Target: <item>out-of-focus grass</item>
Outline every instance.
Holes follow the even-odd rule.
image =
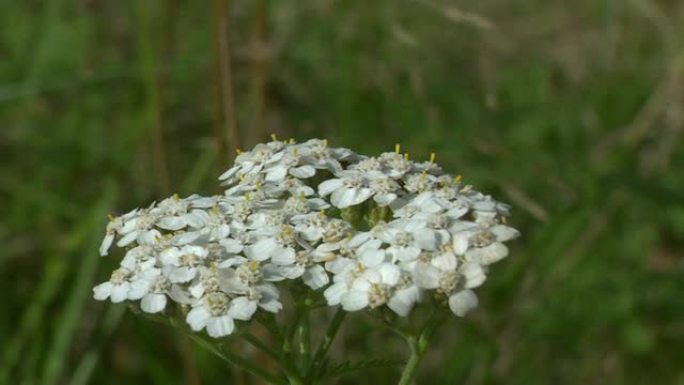
[[[481,293],[481,307],[463,320],[452,319],[441,331],[418,382],[447,384],[684,383],[684,275],[681,258],[684,242],[684,151],[680,151],[684,116],[684,5],[674,1],[629,0],[579,1],[319,1],[233,1],[229,21],[236,117],[245,148],[270,132],[297,138],[328,137],[333,143],[371,154],[390,149],[398,142],[417,159],[435,151],[442,166],[514,205],[513,223],[523,231],[509,260],[495,267]],[[95,265],[98,282],[115,263],[114,258],[98,258],[93,247],[103,232],[106,211],[119,212],[162,198],[165,189],[182,194],[216,192],[217,160],[227,156],[216,152],[217,105],[213,9],[203,2],[141,2],[136,6],[95,0],[57,1],[0,2],[0,77],[0,284],[4,293],[0,315],[0,383],[44,384],[195,383],[250,383],[201,350],[194,352],[175,333],[125,312],[122,307],[88,301]],[[362,359],[371,351],[402,357],[404,346],[360,316],[352,318],[334,349],[335,359]],[[341,383],[393,383],[398,375],[391,369],[378,369],[363,377],[348,376]]]

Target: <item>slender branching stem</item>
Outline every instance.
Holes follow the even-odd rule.
[[[282,361],[282,354],[277,352],[253,335],[249,333],[245,333],[242,337],[250,344],[263,352],[268,356],[275,361],[279,363]]]
[[[242,336],[246,341],[267,355],[277,363],[285,374],[290,384],[302,384],[301,374],[297,370],[295,366],[291,363],[288,357],[276,351],[251,334],[246,333]]]
[[[300,360],[302,367],[305,371],[310,362],[311,355],[310,338],[310,324],[309,309],[304,305],[300,305],[305,308],[302,311],[302,315],[299,323],[297,327],[297,336],[299,347],[299,354]]]
[[[311,383],[312,380],[316,378],[320,370],[334,339],[338,332],[347,312],[340,307],[336,312],[330,324],[329,325],[323,340],[318,348],[308,369],[305,378],[307,383]]]
[[[200,334],[189,330],[187,326],[176,318],[172,316],[155,315],[138,312],[135,308],[131,307],[137,313],[153,321],[168,325],[183,331],[190,338],[200,346],[224,361],[241,369],[261,379],[269,384],[278,385],[288,385],[288,381],[286,381],[272,373],[253,364],[249,361],[223,348],[217,340],[210,340]],[[259,345],[272,350],[258,340]],[[281,365],[287,360],[276,360]],[[290,384],[296,383],[289,380]],[[297,373],[297,378],[301,377]]]
[[[409,346],[411,354],[404,368],[400,379],[397,385],[408,385],[412,383],[417,373],[419,366],[423,359],[429,345],[430,339],[445,317],[444,312],[435,311],[430,317],[423,327],[419,334],[407,334],[403,336]]]
[[[295,344],[295,339],[299,324],[303,315],[304,308],[297,306],[292,323],[286,326],[286,332],[282,347],[285,354],[290,355],[294,360],[294,354],[297,353],[293,351],[293,347]]]
[[[258,377],[270,384],[281,385],[287,385],[287,382],[267,371],[254,365],[247,360],[240,357],[239,355],[232,353],[220,348],[215,342],[209,341],[197,334],[192,332],[188,334],[192,340],[218,357],[229,363],[238,367],[253,375]]]
[[[257,322],[261,325],[275,338],[277,343],[281,348],[285,338],[281,329],[281,328],[276,319],[271,313],[267,315],[258,315],[256,318]]]

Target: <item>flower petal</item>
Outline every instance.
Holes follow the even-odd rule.
[[[257,302],[250,300],[246,297],[238,297],[232,300],[230,307],[228,311],[228,315],[235,319],[246,321],[250,320],[257,309]]]
[[[108,281],[105,282],[98,285],[93,288],[93,298],[97,300],[105,300],[111,295],[112,287],[113,285]]]
[[[401,316],[407,316],[410,312],[415,304],[419,301],[420,297],[420,289],[416,286],[410,286],[410,287],[398,290],[394,293],[388,302],[387,306],[396,313]]]
[[[451,252],[447,252],[436,256],[432,259],[432,265],[443,271],[450,271],[454,270],[457,266],[457,259],[455,255]]]
[[[143,297],[141,303],[141,308],[144,312],[149,313],[157,313],[161,311],[165,308],[167,301],[165,294],[151,293]]]
[[[422,262],[416,264],[414,271],[414,278],[415,282],[419,287],[427,289],[436,289],[439,285],[440,271],[432,265]]]
[[[389,263],[384,263],[377,268],[377,269],[381,276],[382,282],[387,285],[393,286],[397,284],[401,277],[401,272],[400,268],[396,265]]]
[[[354,205],[356,193],[356,189],[348,188],[343,186],[333,192],[330,199],[332,204],[336,207],[341,208],[345,208]]]
[[[370,249],[365,251],[359,256],[359,260],[367,267],[372,267],[376,266],[385,261],[386,254],[385,250]]]
[[[342,297],[347,291],[347,287],[346,283],[342,282],[337,282],[329,287],[324,291],[324,295],[326,299],[329,306],[333,306],[338,305],[341,301]]]
[[[303,275],[302,274],[302,279],[306,285],[310,287],[311,289],[316,290],[323,287],[329,283],[330,279],[325,270],[322,266],[318,265],[314,265],[305,271]]]
[[[519,231],[509,226],[501,225],[496,225],[489,229],[496,237],[497,241],[502,242],[508,241],[516,238],[520,235]]]
[[[278,313],[282,308],[282,304],[276,299],[265,299],[267,300],[261,299],[263,300],[259,302],[259,307],[264,310],[273,313]]]
[[[325,181],[321,183],[318,187],[318,192],[320,196],[326,196],[341,188],[344,185],[342,180],[337,178],[333,178]]]
[[[263,238],[254,244],[249,246],[245,247],[244,252],[245,256],[253,260],[258,261],[263,261],[269,258],[272,252],[279,246],[275,239],[271,238]]]
[[[233,332],[234,328],[234,322],[232,318],[226,315],[218,317],[213,317],[209,319],[206,325],[206,328],[209,335],[214,338],[217,338],[229,335]]]
[[[295,253],[294,249],[287,247],[280,247],[273,251],[272,255],[271,260],[274,264],[283,265],[290,265],[295,263]]]
[[[469,250],[466,254],[466,260],[471,261],[484,265],[488,265],[499,261],[504,258],[508,255],[508,249],[503,243],[499,242],[495,242],[485,247],[479,248],[474,248]]]
[[[266,175],[265,180],[268,182],[277,182],[281,181],[286,177],[288,170],[284,165],[276,165],[276,166],[269,168]]]
[[[474,308],[478,305],[478,300],[476,296],[473,291],[469,290],[464,290],[450,296],[448,301],[451,311],[456,315],[462,317],[469,311]]]
[[[108,255],[108,251],[110,248],[113,242],[115,237],[114,233],[107,233],[104,238],[100,246],[99,250],[100,256],[104,256]]]
[[[157,221],[156,226],[163,229],[175,231],[184,228],[187,224],[187,222],[184,218],[175,216],[167,216],[162,218]]]
[[[341,301],[343,309],[347,311],[357,311],[362,309],[368,306],[369,301],[367,292],[361,291],[352,291],[347,293],[343,296]]]
[[[169,281],[176,283],[183,283],[191,281],[195,277],[197,273],[196,268],[187,266],[176,268],[171,269],[168,276]]]
[[[211,315],[206,307],[202,306],[193,308],[186,316],[186,321],[189,325],[193,331],[199,331],[203,329],[206,325]]]
[[[452,245],[455,255],[461,255],[465,254],[468,249],[469,245],[469,238],[467,232],[461,232],[454,234],[452,241]]]
[[[123,282],[117,285],[112,285],[111,295],[110,298],[113,303],[117,303],[125,301],[127,299],[130,286],[129,282]]]
[[[127,246],[136,240],[140,232],[136,231],[131,231],[133,232],[130,232],[124,236],[118,241],[116,245],[119,247],[125,247]]]
[[[484,270],[481,265],[474,263],[467,263],[461,267],[461,271],[466,279],[465,288],[474,288],[480,286],[486,280],[486,276]]]
[[[309,178],[315,175],[315,169],[313,166],[309,165],[303,165],[303,166],[292,168],[289,171],[290,175],[300,179],[304,179]]]

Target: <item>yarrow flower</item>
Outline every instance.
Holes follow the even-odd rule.
[[[432,306],[447,306],[456,316],[463,316],[479,303],[474,290],[485,282],[488,266],[508,256],[506,243],[520,234],[505,222],[511,208],[463,184],[460,177],[447,174],[435,163],[434,155],[428,162],[414,162],[398,150],[370,157],[357,154],[346,148],[331,148],[326,140],[313,139],[302,143],[275,139],[271,142],[257,145],[253,150],[239,153],[233,166],[218,178],[226,188],[223,194],[207,197],[192,195],[185,198],[174,195],[148,207],[133,210],[119,217],[111,217],[99,253],[105,257],[113,245],[126,249],[125,255],[108,280],[93,288],[95,300],[140,301],[141,311],[148,313],[164,312],[172,304],[185,310],[185,319],[192,331],[206,330],[211,337],[230,335],[241,322],[249,321],[257,312],[278,313],[283,309],[280,293],[287,285],[301,283],[319,295],[331,306],[339,306],[349,312],[386,307],[400,316],[407,316],[415,306],[433,297]]]

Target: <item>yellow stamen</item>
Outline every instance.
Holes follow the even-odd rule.
[[[289,144],[294,144],[295,142],[294,138],[290,138],[289,140]]]
[[[238,175],[240,182],[244,182],[245,176],[245,175],[241,173]]]
[[[401,145],[399,144],[395,144],[395,153],[399,154],[401,149]]]
[[[430,154],[430,164],[434,164],[435,163],[436,155],[434,152]]]
[[[277,141],[277,137],[275,133],[271,134],[270,136],[272,140],[273,141]]]
[[[216,273],[218,268],[218,265],[216,261],[212,261],[210,265],[210,269],[212,273]]]
[[[323,139],[323,147],[326,148],[328,147],[328,141],[327,139]]]
[[[214,205],[212,208],[212,213],[216,214],[220,214],[220,209],[218,205]]]
[[[409,159],[409,153],[404,153],[404,158],[407,162]]]
[[[454,177],[454,182],[457,183],[461,183],[462,179],[462,175],[458,175]]]
[[[243,151],[239,148],[235,148],[237,149],[235,150],[238,155],[240,155],[242,152]]]
[[[180,200],[179,194],[178,193],[174,193],[173,195],[173,199],[178,201],[179,200]]]
[[[107,213],[107,217],[109,221],[113,221],[115,220],[115,216],[113,214],[109,213],[108,215]]]

